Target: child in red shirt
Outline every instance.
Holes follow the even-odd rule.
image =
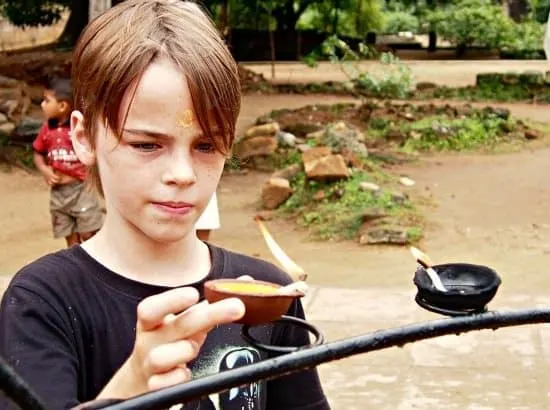
[[[69,79],[58,78],[50,81],[44,92],[44,97],[41,107],[47,120],[41,128],[37,137],[33,143],[35,165],[51,188],[50,209],[52,220],[53,234],[55,238],[65,237],[68,246],[83,242],[91,237],[101,226],[103,222],[103,215],[97,197],[85,187],[85,181],[87,174],[87,168],[80,162],[75,153],[70,138],[70,114],[73,108],[72,99],[72,87]]]

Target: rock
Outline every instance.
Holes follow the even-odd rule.
[[[406,137],[405,133],[400,130],[394,129],[392,129],[387,132],[385,136],[387,140],[392,141],[398,142],[400,143],[405,141]]]
[[[240,140],[236,145],[234,151],[235,156],[240,159],[244,159],[256,156],[262,156],[269,155],[275,152],[278,145],[277,140],[273,135],[273,137],[267,136],[258,136]]]
[[[32,142],[36,137],[43,123],[42,119],[38,119],[31,117],[24,117],[21,121],[17,126],[14,132],[12,139],[25,142]]]
[[[539,139],[542,138],[543,134],[540,131],[532,129],[528,129],[524,131],[524,137],[529,140]]]
[[[278,143],[283,146],[294,147],[296,143],[296,136],[291,133],[282,131],[278,131],[275,136],[276,136]]]
[[[269,124],[275,122],[275,120],[269,116],[260,116],[262,117],[258,117],[255,123],[256,127],[258,125],[262,125]]]
[[[407,186],[411,186],[415,185],[415,181],[407,177],[401,177],[400,180],[399,180],[402,185]]]
[[[365,182],[360,182],[359,186],[360,190],[365,191],[367,191],[376,192],[380,190],[380,186],[374,183],[370,182],[363,181]]]
[[[2,124],[9,121],[8,120],[8,119],[6,115],[2,113],[0,113],[0,124]]]
[[[16,127],[14,123],[10,122],[6,122],[0,125],[0,135],[10,136],[12,134]]]
[[[19,81],[15,79],[1,75],[0,76],[0,87],[3,88],[9,88],[16,87],[19,85]]]
[[[387,244],[404,245],[409,243],[409,239],[408,234],[406,230],[402,228],[380,227],[374,227],[365,230],[360,236],[359,241],[360,245],[375,244]]]
[[[9,118],[13,118],[15,115],[19,106],[19,102],[16,100],[7,100],[3,101],[0,101],[0,113],[6,114]]]
[[[0,88],[0,100],[20,100],[24,97],[24,93],[22,89],[19,87],[13,87],[9,88]]]
[[[298,151],[302,153],[304,153],[312,148],[309,144],[298,144],[297,147]]]
[[[284,126],[283,131],[288,132],[298,137],[305,137],[310,134],[324,130],[324,126],[319,124],[309,123],[298,122]]]
[[[321,129],[321,130],[315,132],[309,133],[304,137],[307,139],[312,139],[316,141],[322,141],[323,138],[325,134],[325,129]]]
[[[302,160],[304,164],[311,162],[320,158],[328,156],[332,154],[332,151],[330,147],[323,146],[321,147],[311,147],[306,151],[302,153]]]
[[[302,170],[302,164],[293,164],[291,165],[286,167],[286,168],[279,170],[272,174],[271,178],[282,178],[286,179],[290,181],[294,179],[298,173]]]
[[[261,136],[264,137],[271,136],[275,136],[280,129],[278,122],[272,122],[266,124],[254,126],[248,129],[245,134],[245,138],[249,138]]]
[[[429,82],[419,82],[416,84],[416,88],[419,92],[420,91],[432,90],[437,88],[437,84]]]
[[[322,191],[318,191],[313,195],[313,199],[317,201],[321,201],[321,200],[325,199],[325,192],[321,190]]]
[[[361,216],[361,219],[364,224],[360,229],[360,232],[364,232],[365,230],[370,229],[369,223],[373,221],[387,217],[388,215],[386,211],[380,208],[371,208],[364,211]]]
[[[418,140],[422,139],[423,135],[421,132],[413,130],[409,134],[410,138],[414,140]]]
[[[322,181],[329,180],[336,180],[346,178],[350,176],[350,172],[346,165],[342,156],[338,154],[339,155],[331,155],[316,159],[308,162],[304,162],[304,167],[307,177],[312,180],[318,180]]]
[[[292,194],[292,189],[288,180],[283,178],[275,178],[271,177],[263,186],[261,195],[263,204],[266,209],[275,209],[287,200]]]
[[[345,122],[338,122],[329,125],[326,129],[322,140],[324,144],[331,147],[339,152],[346,150],[364,156],[368,155],[367,149],[363,141],[364,139],[364,135],[362,131],[355,127],[347,125]]]
[[[399,192],[396,191],[391,194],[391,200],[396,204],[401,205],[405,203],[408,199],[408,195],[403,193]]]

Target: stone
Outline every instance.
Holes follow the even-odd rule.
[[[288,132],[298,137],[305,137],[310,134],[324,130],[324,126],[319,124],[303,122],[296,122],[298,123],[289,124],[284,127],[283,131]]]
[[[415,181],[407,177],[401,177],[400,180],[399,180],[402,185],[407,186],[413,186],[415,185]]]
[[[302,164],[293,164],[284,168],[273,173],[271,177],[274,178],[282,178],[286,179],[290,181],[293,180],[302,169]]]
[[[302,153],[302,160],[304,164],[318,159],[324,157],[328,156],[332,154],[332,151],[330,147],[322,146],[320,147],[312,147],[306,151]]]
[[[255,123],[255,125],[262,125],[269,124],[275,122],[275,121],[272,117],[268,116],[260,116],[262,117],[258,117]]]
[[[287,132],[282,131],[278,131],[275,136],[276,137],[278,142],[281,146],[294,147],[296,143],[296,137],[294,134]]]
[[[24,117],[17,125],[12,138],[14,140],[25,142],[32,142],[36,137],[43,123],[43,120],[31,117]]]
[[[299,152],[304,153],[312,148],[309,144],[298,144],[296,148],[297,148]]]
[[[336,151],[340,152],[347,150],[366,157],[368,154],[367,149],[363,141],[364,139],[364,135],[362,131],[341,121],[342,122],[333,123],[327,126],[322,142],[326,145],[331,147]]]
[[[270,136],[275,136],[280,129],[280,125],[276,122],[272,122],[266,124],[253,126],[248,129],[245,134],[245,138],[249,138],[261,136],[263,137]]]
[[[261,196],[264,207],[269,210],[275,209],[283,203],[292,195],[293,191],[288,180],[283,178],[274,178],[272,177],[266,182],[262,188]]]
[[[9,136],[12,134],[16,127],[14,123],[10,122],[6,122],[0,125],[0,135],[4,135]]]
[[[15,117],[19,107],[19,101],[15,100],[6,100],[4,101],[0,101],[0,113],[6,114],[9,118],[13,119]]]
[[[8,119],[6,115],[2,113],[0,113],[0,124],[2,124],[9,121],[8,120]]]
[[[419,91],[423,91],[436,89],[437,88],[437,84],[430,82],[418,82],[416,85],[416,89]]]
[[[234,151],[235,156],[240,159],[245,159],[256,156],[265,156],[274,153],[278,146],[277,139],[273,136],[256,136],[239,141],[236,145]]]
[[[408,199],[408,195],[401,192],[396,191],[392,193],[391,194],[391,200],[396,204],[401,205],[405,203]]]
[[[529,140],[539,139],[543,136],[541,132],[537,130],[532,129],[528,129],[524,131],[524,137]]]
[[[9,88],[16,87],[19,85],[19,81],[15,79],[1,75],[0,76],[0,87],[5,88]]]
[[[409,237],[406,229],[401,228],[383,227],[373,227],[366,230],[360,235],[359,242],[362,245],[385,244],[401,245],[405,245],[409,243]]]
[[[23,90],[19,87],[14,87],[10,88],[0,88],[0,100],[18,100],[22,99],[24,95]]]
[[[376,192],[380,190],[380,189],[379,185],[376,184],[371,182],[364,181],[359,183],[359,189],[363,191],[367,191]]]
[[[322,141],[323,138],[325,134],[325,129],[321,129],[321,130],[315,132],[309,133],[304,137],[307,139],[312,139],[316,141]]]
[[[304,167],[307,177],[312,180],[320,180],[318,181],[345,179],[351,175],[342,156],[338,154],[336,155],[330,155],[308,162],[304,162]]]
[[[370,228],[369,224],[373,221],[384,218],[388,216],[387,212],[381,208],[370,208],[366,210],[361,214],[361,219],[364,224],[360,229],[360,232]]]

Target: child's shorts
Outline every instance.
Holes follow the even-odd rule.
[[[207,206],[202,214],[199,218],[195,226],[195,230],[212,230],[220,228],[220,221],[216,193],[214,193],[209,202]]]
[[[50,206],[50,211],[52,219],[53,236],[56,238],[63,238],[75,233],[86,233],[96,231],[102,227],[104,215],[101,209],[98,199],[94,193],[87,189],[84,182],[76,182],[68,184],[56,186],[51,189]]]

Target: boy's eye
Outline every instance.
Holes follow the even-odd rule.
[[[209,142],[202,142],[196,144],[196,149],[201,152],[206,153],[210,153],[215,151],[215,148],[213,144]]]
[[[130,143],[129,145],[136,149],[141,151],[148,152],[153,151],[160,148],[160,145],[155,143]]]

